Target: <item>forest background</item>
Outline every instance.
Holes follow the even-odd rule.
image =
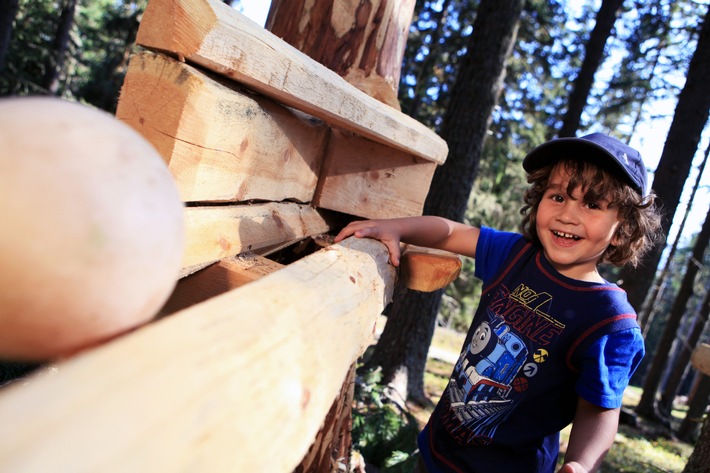
[[[602,38],[600,59],[591,71],[592,86],[582,98],[583,105],[571,135],[600,131],[612,134],[640,149],[652,173],[654,190],[664,196],[673,183],[657,176],[656,169],[686,161],[688,172],[680,177],[679,199],[663,201],[669,212],[666,244],[657,261],[645,269],[653,282],[636,294],[630,288],[646,334],[648,356],[633,382],[645,389],[638,413],[674,428],[691,440],[696,438],[710,393],[706,377],[699,376],[689,365],[689,352],[696,344],[707,340],[709,268],[707,214],[710,207],[709,173],[704,171],[710,144],[706,127],[710,78],[703,70],[692,82],[693,61],[707,65],[708,51],[702,40],[707,24],[708,2],[685,0],[658,0],[638,1],[528,0],[520,13],[515,44],[506,60],[504,80],[485,131],[485,144],[472,167],[470,187],[463,186],[466,204],[462,218],[470,223],[514,231],[518,228],[521,197],[526,184],[520,161],[533,146],[565,133],[575,89],[592,50],[595,28],[605,7],[615,3],[610,31]],[[146,0],[6,0],[0,3],[0,96],[29,95],[54,95],[83,102],[113,113]],[[402,67],[399,95],[402,110],[442,134],[449,105],[456,102],[456,83],[471,53],[470,42],[478,16],[478,0],[418,0]],[[467,330],[481,288],[473,276],[473,261],[466,260],[462,276],[426,306],[433,312],[432,323],[458,331]],[[423,402],[423,364],[418,370],[409,365],[412,351],[430,346],[431,332],[413,335],[393,325],[394,339],[410,339],[417,343],[389,345],[404,347],[399,354],[385,356],[394,363],[386,377],[403,366],[408,367],[409,384],[402,389],[407,397]],[[672,401],[679,396],[692,397],[696,405],[693,425],[671,426],[668,419]],[[263,24],[269,1],[225,1]],[[628,284],[644,278],[606,268],[606,277]]]

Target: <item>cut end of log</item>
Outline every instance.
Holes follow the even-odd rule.
[[[460,257],[452,253],[409,245],[403,252],[400,265],[400,280],[409,289],[425,292],[431,292],[445,287],[456,279],[460,272],[462,265]]]

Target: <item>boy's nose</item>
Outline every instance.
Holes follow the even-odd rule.
[[[562,208],[559,214],[558,213],[558,218],[561,222],[573,224],[577,224],[579,221],[579,211],[577,203],[574,201],[568,201]]]

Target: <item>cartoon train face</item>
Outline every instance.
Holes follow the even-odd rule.
[[[486,401],[506,399],[511,389],[511,384],[526,360],[528,351],[521,338],[512,332],[502,319],[488,310],[489,321],[482,322],[475,330],[468,348],[462,355],[459,360],[456,372],[457,384],[461,391],[464,402],[477,401]]]

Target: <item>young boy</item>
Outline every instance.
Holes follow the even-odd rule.
[[[392,264],[399,265],[401,242],[447,250],[476,259],[475,275],[484,281],[481,300],[447,388],[418,439],[422,472],[530,473],[554,471],[559,450],[559,431],[574,421],[562,472],[585,472],[597,469],[616,435],[623,392],[643,356],[644,346],[634,310],[619,287],[602,279],[597,269],[599,262],[635,265],[651,245],[660,221],[647,190],[646,170],[639,153],[616,139],[599,133],[577,138],[563,138],[544,143],[527,155],[523,163],[531,187],[526,191],[522,235],[474,227],[432,216],[352,222],[337,235],[336,242],[350,235],[380,239],[388,247]]]

